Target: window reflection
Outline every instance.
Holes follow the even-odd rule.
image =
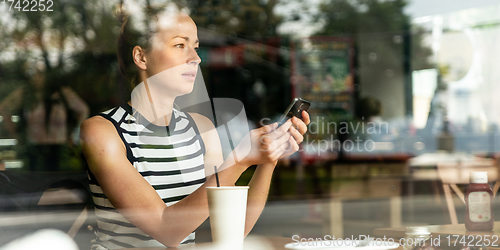
[[[172,1],[187,7],[198,27],[200,67],[210,98],[235,98],[243,103],[251,129],[277,120],[293,98],[299,96],[311,101],[311,124],[298,153],[280,161],[273,178],[268,205],[253,232],[261,235],[310,237],[368,235],[378,228],[449,224],[448,213],[438,166],[443,163],[479,162],[496,166],[500,145],[498,112],[500,87],[497,80],[500,1],[399,1],[354,1],[342,0],[312,1],[233,0],[229,1]],[[119,71],[116,42],[121,29],[115,6],[124,1],[86,0],[81,2],[53,2],[53,11],[21,11],[2,2],[0,22],[0,188],[0,218],[15,213],[21,217],[40,210],[38,202],[45,191],[88,190],[86,166],[79,143],[79,125],[87,118],[125,102],[130,96],[131,88]],[[0,245],[35,229],[55,226],[47,223],[32,229],[30,221],[19,219],[19,232],[0,237]],[[147,26],[147,7],[158,5],[160,1],[126,1],[144,20],[136,25]],[[94,221],[91,213],[75,238],[81,249],[89,246],[93,231],[84,229]],[[70,220],[76,220],[82,209],[67,204],[53,209],[74,212]],[[199,241],[210,241],[210,228],[203,223]],[[458,223],[463,223],[464,205],[457,207]],[[68,220],[57,227],[66,233],[73,223]],[[242,176],[239,183],[247,183],[254,168]],[[81,186],[53,185],[70,180]],[[81,206],[93,207],[90,199],[82,199]],[[0,227],[2,232],[12,229],[10,225]],[[458,183],[462,190],[466,183]],[[494,202],[494,213],[499,204]]]

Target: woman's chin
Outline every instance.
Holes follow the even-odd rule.
[[[175,96],[181,96],[189,94],[193,91],[194,87],[194,82],[179,82],[176,86],[172,88],[167,88],[169,89],[171,93],[175,94]]]
[[[194,85],[195,84],[190,84],[192,85],[181,90],[178,96],[186,95],[192,93]]]

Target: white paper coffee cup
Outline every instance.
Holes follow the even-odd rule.
[[[248,191],[249,187],[247,186],[225,186],[221,187],[206,187],[208,197],[210,220],[213,244],[219,249],[232,249],[237,250],[243,248],[244,233],[245,225],[246,211]]]

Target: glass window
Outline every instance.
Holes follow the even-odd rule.
[[[500,64],[500,1],[358,0],[289,1],[261,0],[160,1],[98,0],[72,1],[42,0],[5,0],[0,3],[0,219],[17,218],[0,224],[0,246],[31,232],[52,227],[69,235],[81,249],[89,249],[100,229],[97,199],[105,197],[108,190],[97,192],[92,185],[105,179],[97,172],[111,153],[103,150],[102,159],[94,156],[96,147],[85,148],[83,139],[102,130],[82,131],[82,123],[96,117],[104,118],[115,129],[102,134],[118,140],[123,150],[116,160],[135,170],[152,183],[141,162],[151,164],[153,155],[137,155],[136,148],[152,146],[146,139],[155,126],[163,126],[168,131],[156,136],[169,142],[182,122],[182,116],[194,125],[200,144],[196,153],[179,149],[166,153],[162,160],[179,162],[197,153],[203,156],[201,164],[221,165],[223,161],[245,160],[252,148],[244,148],[249,131],[257,131],[279,120],[296,97],[310,102],[307,130],[293,154],[279,159],[269,176],[267,204],[250,234],[279,243],[314,239],[383,237],[385,231],[403,234],[407,226],[456,224],[466,223],[465,189],[470,172],[488,172],[490,187],[496,187],[500,131],[498,68]],[[261,166],[252,161],[234,182],[244,186],[259,175]],[[211,229],[206,219],[197,230],[196,243],[211,242]],[[141,131],[130,130],[131,123],[141,124],[139,116],[147,123]],[[200,186],[214,174],[211,166],[204,173]],[[182,172],[187,167],[178,162],[177,168],[157,170]],[[191,180],[161,184],[192,185]],[[213,161],[210,154],[215,151],[223,156]],[[491,213],[499,211],[494,199]],[[198,119],[209,122],[208,130]],[[112,117],[120,112],[131,116]],[[180,21],[180,14],[192,21]],[[214,135],[218,143],[210,145]],[[443,178],[444,173],[455,178]]]

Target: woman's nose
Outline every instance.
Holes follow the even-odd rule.
[[[190,64],[194,64],[199,65],[201,63],[201,59],[198,54],[196,50],[193,49],[190,54],[190,55],[189,59],[187,63]]]

